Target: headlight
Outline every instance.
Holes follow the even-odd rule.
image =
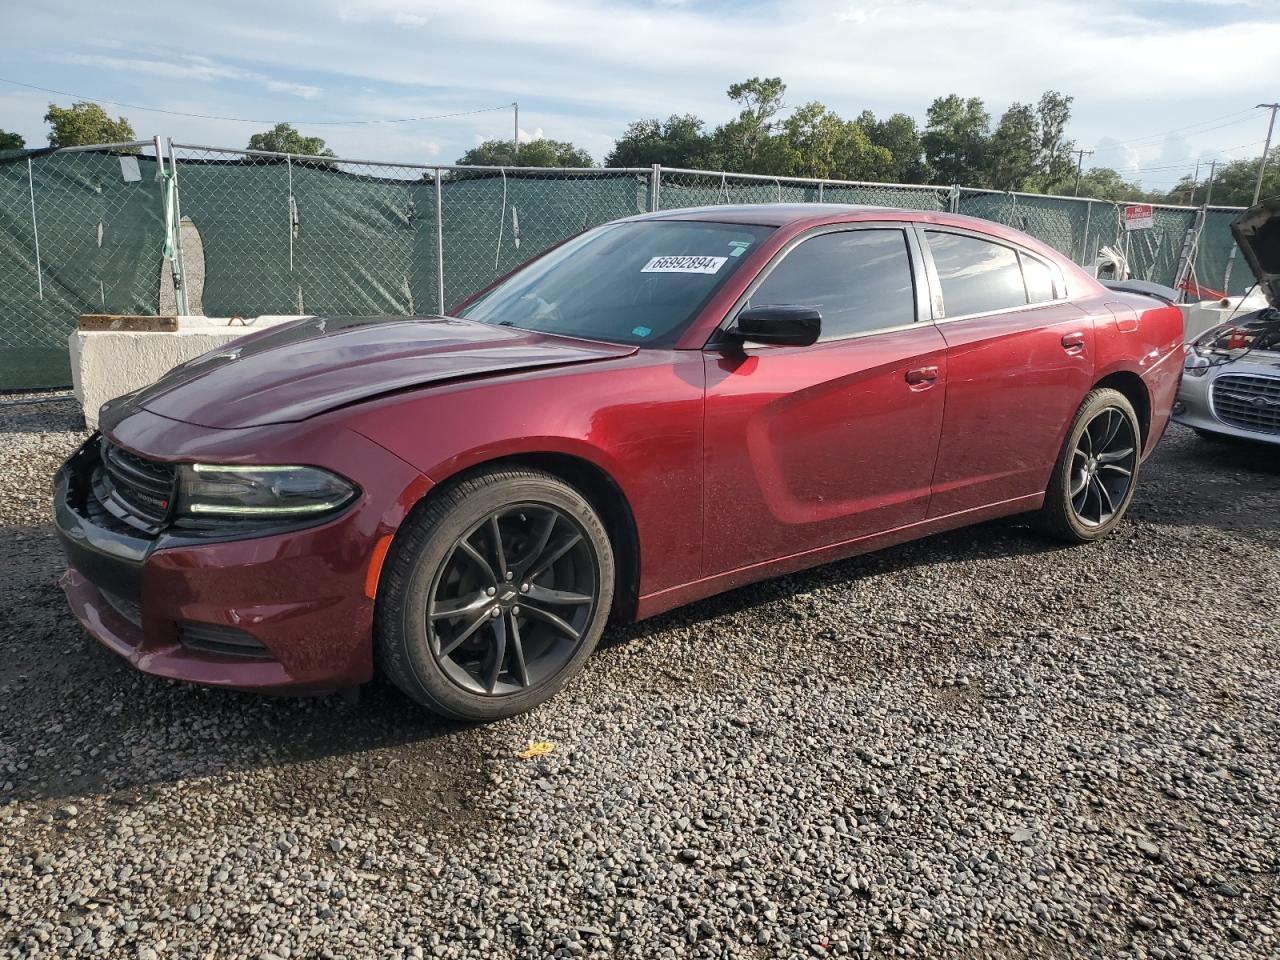
[[[1184,363],[1184,372],[1192,376],[1199,377],[1204,375],[1212,365],[1208,356],[1200,352],[1194,344],[1187,348]]]
[[[250,466],[191,464],[180,466],[177,510],[178,516],[196,519],[304,519],[335,511],[349,503],[358,493],[356,486],[336,474],[319,468],[303,466]]]

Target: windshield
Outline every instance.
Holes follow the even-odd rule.
[[[464,318],[481,322],[632,345],[667,346],[675,342],[700,309],[773,228],[760,226],[688,221],[641,221],[609,224],[577,237],[515,274],[459,314]]]

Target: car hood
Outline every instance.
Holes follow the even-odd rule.
[[[227,429],[299,421],[323,412],[385,394],[426,385],[552,366],[604,361],[636,353],[635,348],[442,317],[321,318],[310,317],[255,333],[175,367],[155,384],[102,405],[100,422],[105,430],[140,408],[164,417],[207,427]]]
[[[1232,223],[1231,230],[1244,256],[1271,306],[1280,308],[1280,198],[1272,198],[1250,208],[1243,213]]]

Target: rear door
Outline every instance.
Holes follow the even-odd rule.
[[[925,519],[942,420],[946,364],[944,339],[928,319],[924,280],[912,258],[916,236],[903,224],[881,224],[825,230],[791,245],[763,272],[741,305],[784,304],[812,306],[822,314],[823,338],[813,346],[734,346],[706,351],[706,480],[704,572],[710,575],[839,543]]]
[[[947,227],[920,227],[917,232],[927,258],[938,328],[946,340],[948,375],[945,414],[929,515],[939,517],[1044,492],[1066,429],[1094,378],[1093,324],[1087,314],[1068,301],[1058,268],[1029,252],[985,234]]]

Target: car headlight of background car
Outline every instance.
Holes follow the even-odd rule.
[[[1198,377],[1203,376],[1214,364],[1223,362],[1227,355],[1225,349],[1236,326],[1231,323],[1223,323],[1210,328],[1201,334],[1185,347],[1184,372],[1188,375]]]
[[[200,521],[205,520],[310,520],[338,511],[353,501],[359,489],[345,478],[321,468],[305,466],[260,466],[197,464],[183,465],[179,468],[177,514],[180,520]]]

